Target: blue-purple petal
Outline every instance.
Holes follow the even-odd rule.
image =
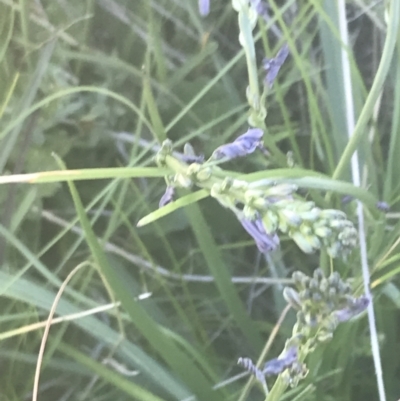
[[[159,202],[159,208],[160,208],[170,203],[174,200],[175,190],[175,188],[171,186],[167,186],[166,190],[164,194],[161,198]]]
[[[336,318],[340,323],[345,322],[355,317],[363,312],[368,306],[370,301],[369,297],[368,297],[364,295],[358,298],[355,298],[352,302],[352,304],[340,310],[334,311],[334,315]]]
[[[388,203],[383,201],[378,201],[376,204],[377,209],[379,209],[379,210],[384,212],[388,212],[390,211],[390,207]]]
[[[298,356],[298,351],[296,346],[293,346],[288,349],[284,355],[279,358],[275,358],[265,363],[264,368],[262,372],[267,376],[272,375],[277,375],[281,373],[286,369],[290,368],[290,367],[297,362]]]
[[[214,151],[213,156],[216,159],[220,159],[224,158],[228,160],[238,157],[245,156],[254,152],[258,148],[262,147],[262,143],[263,131],[258,128],[251,128],[245,133],[238,137],[234,142],[222,145]]]
[[[279,238],[276,233],[271,234],[267,234],[260,218],[254,220],[244,219],[239,219],[239,220],[246,231],[253,237],[260,252],[265,253],[277,249],[280,243]]]
[[[268,13],[268,9],[266,3],[262,0],[250,0],[251,4],[257,13],[260,17],[264,18],[264,20],[268,21],[269,17]]]
[[[289,54],[289,49],[286,43],[278,52],[275,58],[270,59],[266,58],[263,61],[263,67],[266,73],[265,80],[266,84],[271,88],[273,84],[281,67]]]
[[[201,16],[206,16],[209,14],[210,10],[210,0],[198,0],[198,6],[199,12]]]

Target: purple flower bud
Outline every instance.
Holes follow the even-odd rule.
[[[263,61],[263,67],[266,73],[265,82],[271,88],[281,67],[289,54],[289,49],[286,43],[278,52],[275,58],[270,59],[266,58]]]
[[[378,201],[376,204],[377,209],[379,209],[381,211],[385,212],[389,212],[390,208],[389,204],[383,201]]]
[[[251,4],[257,13],[260,17],[264,18],[264,20],[268,21],[269,16],[268,13],[268,9],[266,3],[262,0],[250,0]]]
[[[161,198],[159,202],[159,208],[160,208],[172,202],[175,194],[175,188],[171,186],[167,186],[166,190],[164,194]]]
[[[343,205],[347,204],[354,200],[354,197],[350,195],[346,195],[342,197],[341,201]]]
[[[262,148],[262,143],[263,131],[258,128],[250,128],[247,132],[238,137],[234,142],[223,145],[219,147],[215,150],[213,154],[213,158],[218,159],[225,158],[229,160],[234,158],[239,157],[245,156],[254,152],[256,148]]]
[[[340,323],[347,321],[358,315],[364,311],[367,308],[370,301],[369,297],[368,297],[364,295],[358,298],[354,298],[349,306],[346,307],[340,310],[335,311],[333,314],[337,319]]]
[[[239,219],[239,220],[246,231],[253,237],[260,252],[265,253],[276,249],[279,245],[279,238],[276,233],[271,234],[267,234],[264,228],[261,218],[257,217],[255,220],[243,219]]]
[[[201,16],[206,16],[209,14],[210,10],[210,0],[198,0],[198,6],[199,12]]]
[[[199,164],[203,163],[204,159],[204,155],[186,155],[181,153],[177,154],[179,153],[175,154],[174,153],[174,157],[176,155],[179,159],[186,163],[199,163]]]
[[[297,346],[293,346],[288,349],[284,355],[278,358],[273,359],[265,363],[264,368],[262,372],[267,376],[272,375],[277,375],[281,373],[286,369],[290,367],[297,362],[298,354]]]

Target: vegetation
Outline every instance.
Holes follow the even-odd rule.
[[[396,0],[310,0],[226,1],[140,0],[0,1],[0,400],[206,400],[329,401],[396,400],[400,398],[399,277],[400,131],[400,3]]]

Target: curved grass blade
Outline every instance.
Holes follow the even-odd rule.
[[[185,210],[192,227],[194,233],[208,267],[215,279],[216,284],[229,311],[238,324],[241,330],[247,338],[251,347],[257,351],[261,349],[263,342],[259,333],[244,307],[232,282],[230,274],[215,242],[212,234],[203,216],[198,204],[190,204]]]
[[[182,399],[189,396],[188,390],[181,385],[168,371],[157,362],[149,356],[139,347],[124,338],[121,342],[121,335],[110,327],[106,323],[94,316],[86,316],[88,317],[74,320],[73,324],[80,328],[95,339],[112,347],[119,343],[118,347],[116,351],[119,356],[130,363],[150,380],[164,391],[178,399]],[[7,273],[0,271],[0,283],[6,283],[6,288],[0,288],[2,295],[14,300],[18,300],[38,308],[49,311],[56,294],[48,289],[29,280],[22,278],[15,280],[15,276]],[[59,302],[56,313],[62,316],[81,313],[82,309],[77,307],[63,297]],[[0,334],[0,342],[3,340],[1,332]],[[9,287],[8,283],[13,283]]]
[[[162,401],[165,400],[151,393],[135,383],[131,380],[123,377],[122,375],[115,372],[93,359],[72,347],[64,343],[58,344],[58,349],[65,354],[74,359],[80,364],[87,367],[96,374],[100,376],[103,380],[107,381],[116,387],[117,387],[132,397],[136,397],[136,399],[143,401]]]
[[[169,214],[178,209],[189,205],[200,200],[205,198],[209,196],[209,192],[204,189],[200,190],[182,197],[151,213],[140,219],[138,223],[137,222],[137,227],[141,227],[146,225],[159,219]]]
[[[110,264],[94,233],[87,217],[79,195],[73,182],[69,180],[68,184],[81,225],[84,231],[87,242],[93,256],[102,274],[129,315],[138,330],[146,339],[153,348],[161,355],[164,360],[179,376],[182,380],[193,392],[197,396],[201,399],[206,399],[212,401],[216,401],[220,399],[220,394],[212,390],[212,385],[202,372],[197,367],[189,357],[179,349],[175,343],[170,341],[170,338],[161,330],[159,326],[140,304],[136,302],[132,299],[131,291],[127,288],[126,283],[114,268]],[[60,166],[64,167],[62,161],[58,159]]]
[[[264,184],[261,182],[257,185],[257,181],[265,179],[264,185],[276,183],[288,183],[295,184],[302,188],[317,189],[336,192],[346,195],[351,195],[365,203],[372,211],[376,210],[376,204],[378,200],[369,192],[365,189],[357,187],[350,183],[331,178],[322,174],[308,170],[298,169],[273,169],[275,170],[263,171],[254,173],[241,177],[243,180],[253,182],[255,186]]]
[[[122,178],[145,177],[163,177],[168,173],[165,169],[154,167],[116,167],[114,168],[98,168],[74,170],[64,170],[48,171],[32,173],[0,176],[0,184],[19,183],[27,183],[31,184],[44,183],[60,182],[82,180],[107,179]]]

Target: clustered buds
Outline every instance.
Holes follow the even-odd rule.
[[[355,297],[351,294],[351,285],[342,279],[336,271],[326,278],[321,269],[316,269],[311,278],[300,272],[293,273],[294,288],[288,287],[284,288],[284,296],[287,301],[297,312],[297,321],[293,329],[292,337],[286,341],[286,345],[280,356],[266,362],[263,368],[257,368],[249,358],[239,358],[238,363],[264,385],[266,377],[279,374],[286,384],[294,387],[307,375],[308,370],[304,362],[306,356],[314,350],[318,345],[331,339],[338,324],[348,321],[365,311],[369,303],[369,298],[365,296]]]
[[[336,257],[340,255],[345,256],[357,245],[357,232],[353,224],[347,219],[346,214],[338,210],[330,209],[324,210],[317,207],[313,202],[289,198],[276,201],[272,198],[262,219],[267,232],[270,233],[278,229],[292,238],[304,253],[312,253],[319,249],[323,246],[331,257]]]
[[[262,180],[251,183],[231,177],[216,165],[238,157],[246,156],[263,147],[262,141],[263,131],[257,128],[251,128],[232,142],[222,145],[215,150],[209,160],[204,162],[202,156],[197,156],[189,145],[185,146],[184,155],[172,151],[172,145],[169,140],[164,143],[156,158],[157,163],[161,166],[166,166],[175,170],[175,174],[167,177],[168,188],[160,201],[160,208],[173,201],[175,187],[189,188],[196,186],[209,190],[210,195],[219,201],[221,205],[233,211],[245,230],[253,237],[260,252],[270,252],[279,246],[279,232],[287,235],[294,240],[303,252],[312,253],[324,247],[331,257],[346,256],[357,245],[357,232],[352,222],[348,220],[345,213],[339,210],[329,209],[324,210],[317,207],[314,202],[304,200],[296,195],[297,185]]]
[[[288,287],[284,288],[284,296],[287,301],[297,312],[297,322],[295,326],[296,333],[300,334],[305,338],[309,338],[314,337],[316,342],[323,342],[331,339],[338,324],[349,320],[363,312],[367,307],[369,303],[369,298],[365,296],[356,298],[351,293],[351,287],[349,283],[342,280],[340,276],[337,272],[333,272],[329,277],[325,277],[321,269],[315,269],[313,277],[309,277],[300,272],[294,272],[293,278],[296,289]]]

